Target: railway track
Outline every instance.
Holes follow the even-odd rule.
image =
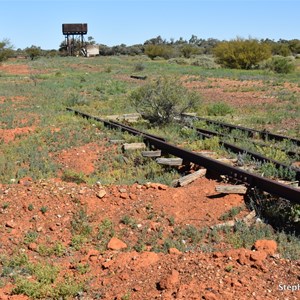
[[[275,134],[265,130],[260,131],[260,130],[253,129],[241,126],[229,124],[229,123],[214,121],[216,120],[211,120],[206,118],[195,116],[191,116],[187,114],[182,114],[183,117],[191,118],[196,120],[203,121],[207,124],[217,125],[218,126],[226,129],[230,132],[234,130],[239,130],[243,132],[248,134],[249,137],[259,136],[262,139],[266,141],[269,140],[280,141],[288,141],[296,145],[296,146],[300,146],[300,140],[282,135]]]
[[[145,142],[172,155],[182,158],[183,161],[190,162],[203,167],[214,172],[221,175],[225,175],[237,181],[242,182],[252,187],[256,187],[259,189],[269,193],[286,199],[292,202],[300,204],[300,189],[295,187],[289,186],[284,184],[249,172],[240,168],[234,167],[203,155],[181,148],[169,143],[163,138],[141,131],[129,126],[113,121],[108,121],[71,108],[67,108],[68,111],[85,118],[101,122],[107,127],[114,129],[117,129],[142,137]]]
[[[272,141],[286,142],[291,144],[293,148],[298,148],[300,140],[285,136],[273,134],[266,131],[261,131],[239,126],[232,125],[227,123],[219,122],[200,117],[195,116],[191,116],[187,114],[182,114],[182,120],[187,123],[191,123],[189,121],[199,120],[204,122],[208,125],[213,125],[230,132],[237,130],[245,134],[247,138],[251,138],[251,142],[253,145],[257,145],[261,147],[268,147],[267,141]],[[220,137],[222,139],[227,139],[229,134],[223,133],[218,131],[205,128],[201,128],[197,127],[196,129],[198,133],[202,133],[203,135],[216,136]],[[276,149],[286,153],[291,159],[300,158],[300,151],[294,151],[290,149],[283,148],[277,145],[272,145]],[[236,141],[241,141],[245,139],[232,135],[229,136]],[[269,135],[275,138],[268,139]],[[257,140],[258,137],[261,140]]]
[[[228,135],[215,131],[207,129],[196,127],[191,126],[189,127],[193,128],[200,134],[204,137],[208,137],[217,136],[223,139],[229,138],[228,137]],[[286,153],[290,158],[300,157],[300,152],[297,152],[278,147],[274,147],[277,149],[281,151]],[[256,141],[253,141],[252,143],[263,147],[267,147],[267,144],[265,143],[260,143]],[[235,141],[242,140],[242,138],[234,137],[233,138]]]
[[[224,147],[225,149],[230,151],[238,155],[247,155],[252,159],[255,161],[263,163],[270,163],[274,165],[276,169],[280,170],[281,169],[285,169],[291,172],[295,172],[295,180],[296,180],[300,182],[300,169],[290,165],[285,164],[273,159],[267,157],[258,153],[245,148],[240,147],[236,145],[223,141],[225,140],[220,140],[219,143],[220,147]],[[212,131],[195,127],[191,126],[188,126],[188,128],[195,129],[199,137],[206,138],[210,138],[213,136],[220,136],[217,132]],[[289,180],[289,178],[288,178],[284,178],[282,179]],[[224,135],[220,135],[223,137],[224,137]]]

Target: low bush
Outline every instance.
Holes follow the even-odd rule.
[[[293,72],[295,69],[294,58],[289,56],[290,57],[277,56],[273,56],[273,57],[267,60],[260,64],[260,69],[264,69],[272,71],[276,73],[283,74],[287,74]]]
[[[172,58],[168,60],[168,63],[173,64],[185,65],[189,65],[190,64],[190,60],[186,58],[180,57],[175,57],[177,58]]]
[[[153,59],[157,57],[161,57],[165,59],[170,59],[170,58],[178,56],[176,53],[176,49],[169,45],[156,45],[150,44],[145,47],[145,49],[144,53],[153,60]]]
[[[176,117],[200,103],[200,97],[197,93],[190,91],[181,85],[176,79],[165,77],[164,78],[160,78],[139,88],[131,93],[130,98],[132,104],[141,115],[152,123],[163,124],[169,123]]]
[[[233,108],[226,103],[222,102],[219,102],[212,104],[207,108],[207,112],[209,116],[224,116],[233,112]]]
[[[216,63],[213,57],[208,55],[200,55],[202,56],[197,56],[191,60],[191,65],[196,66],[198,66],[205,69],[216,69],[220,68],[220,65]]]

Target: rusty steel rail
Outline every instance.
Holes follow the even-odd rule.
[[[277,169],[284,168],[292,171],[295,172],[296,176],[296,180],[300,182],[300,169],[286,164],[284,164],[278,161],[264,156],[258,153],[242,148],[230,143],[224,141],[220,141],[218,145],[222,146],[226,149],[231,151],[236,154],[244,154],[248,155],[253,159],[260,162],[265,163],[272,163],[275,167]],[[210,138],[211,136],[205,132],[206,130],[202,131],[202,129],[191,127],[189,127],[196,130],[198,135],[202,136],[205,138]]]
[[[244,132],[247,132],[250,137],[252,137],[256,135],[259,135],[262,139],[266,140],[270,140],[281,141],[287,140],[295,144],[295,145],[300,146],[300,140],[298,139],[293,138],[281,135],[275,134],[265,130],[260,131],[260,130],[253,129],[241,126],[229,124],[230,123],[220,122],[201,117],[195,116],[191,116],[187,114],[182,114],[183,117],[194,119],[206,122],[207,124],[211,124],[219,126],[225,128],[229,129],[230,131],[235,130],[240,130]]]
[[[233,153],[240,154],[246,154],[250,156],[251,158],[263,163],[272,163],[275,167],[277,169],[284,168],[292,171],[295,172],[296,178],[294,178],[298,181],[300,186],[300,169],[280,162],[278,161],[264,156],[259,153],[252,151],[249,150],[221,140],[218,145],[225,147],[224,148],[233,152]],[[196,128],[192,126],[187,126],[190,128],[196,130],[198,135],[203,137],[205,138],[209,138],[212,136],[219,136],[224,137],[224,135],[213,131],[211,131],[204,129]]]
[[[204,167],[221,175],[226,175],[238,181],[246,183],[251,187],[256,187],[266,192],[286,199],[292,202],[300,204],[300,189],[286,185],[264,177],[250,173],[250,172],[237,168],[199,154],[176,146],[154,136],[117,122],[107,121],[67,107],[67,110],[88,119],[93,119],[104,123],[104,125],[141,136],[144,140],[157,148],[163,150],[168,153],[181,158],[185,161],[193,163]]]
[[[206,129],[195,127],[188,125],[189,127],[194,129],[200,134],[206,137],[217,136],[222,137],[220,138],[225,138],[228,136],[225,134],[214,131]],[[300,151],[299,153],[276,147],[276,149],[277,149],[286,153],[286,154],[292,158],[294,158],[298,156],[300,157]],[[265,144],[261,144],[254,141],[253,142],[254,144],[258,144],[260,146],[268,146]],[[242,138],[233,137],[235,141],[236,140],[242,140]]]
[[[128,132],[134,135],[139,136],[143,136],[143,134],[141,131],[137,130],[132,127],[110,120],[107,120],[78,111],[68,107],[67,106],[66,110],[74,113],[75,115],[79,115],[87,119],[91,119],[96,121],[101,122],[107,127],[122,130],[120,131]],[[165,141],[167,141],[163,138],[155,135],[149,134],[147,132],[147,135],[154,138],[160,140]]]

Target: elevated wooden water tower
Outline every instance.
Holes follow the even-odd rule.
[[[81,52],[85,57],[87,52],[87,50],[86,52],[84,41],[84,35],[86,35],[88,30],[88,27],[86,23],[74,23],[72,24],[62,24],[62,31],[65,36],[66,43],[68,55],[72,56],[76,54],[75,51],[77,47],[77,49],[79,48]]]

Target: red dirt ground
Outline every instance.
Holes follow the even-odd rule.
[[[137,184],[130,186],[89,186],[85,184],[66,183],[58,179],[46,180],[34,182],[29,178],[25,178],[17,184],[8,185],[0,184],[0,255],[27,254],[31,261],[50,261],[60,267],[60,276],[73,273],[76,279],[87,280],[90,289],[76,299],[115,299],[119,300],[182,299],[230,300],[234,299],[283,300],[300,299],[300,291],[280,290],[279,285],[299,285],[300,261],[283,260],[270,241],[268,247],[256,245],[255,250],[238,249],[224,250],[225,245],[216,243],[219,252],[209,253],[193,249],[189,252],[182,253],[174,248],[167,254],[151,252],[151,245],[141,252],[135,251],[132,246],[138,240],[135,232],[119,221],[126,215],[137,221],[140,232],[146,228],[148,233],[158,232],[161,227],[164,233],[173,233],[175,226],[193,225],[199,228],[221,223],[220,216],[232,208],[244,204],[244,198],[239,195],[218,195],[215,191],[216,181],[205,178],[199,179],[185,187],[173,188],[154,183],[141,186]],[[69,251],[72,237],[72,220],[80,207],[85,207],[89,220],[94,232],[103,220],[108,219],[114,223],[117,239],[105,245],[106,251],[99,250],[99,242],[87,241],[81,249]],[[93,171],[101,149],[92,144],[63,151],[56,158],[63,167],[89,174]],[[220,79],[211,83],[214,89],[205,89],[207,98],[223,101],[224,89],[234,88],[233,81]],[[39,245],[53,246],[58,240],[69,250],[62,256],[58,257],[54,255],[43,257],[38,250]],[[1,282],[0,299],[29,299],[25,296],[12,295],[13,284]],[[226,92],[228,101],[244,101],[245,97],[254,101],[262,97],[262,93],[243,93],[239,99],[236,93]],[[8,131],[2,130],[0,134],[7,142],[16,134],[24,133],[19,129]],[[14,68],[2,66],[8,72],[20,72],[27,75],[28,67],[19,65]],[[24,243],[24,238],[30,230],[38,233],[37,240],[28,244]],[[79,274],[75,264],[87,264],[90,270],[85,274]],[[237,217],[242,219],[248,212],[245,208]],[[42,207],[47,207],[45,214],[40,211]],[[155,218],[149,218],[149,208]],[[170,222],[170,217],[174,217],[174,224]],[[273,98],[263,98],[268,102]],[[32,129],[25,128],[29,134]],[[195,83],[186,84],[191,87]],[[216,85],[223,85],[219,89]]]
[[[25,75],[30,74],[30,69],[28,65],[24,64],[3,64],[1,65],[0,66],[0,72],[2,71],[6,73],[17,75]]]
[[[2,138],[5,143],[7,143],[16,139],[14,138],[18,135],[30,134],[29,133],[34,131],[35,130],[35,126],[31,126],[33,127],[26,127],[10,129],[0,129],[0,139]]]
[[[297,284],[299,280],[300,262],[281,259],[276,253],[274,247],[269,251],[258,247],[256,251],[240,249],[209,253],[194,250],[190,252],[182,253],[175,249],[168,254],[151,252],[151,246],[141,252],[136,252],[128,245],[133,245],[137,237],[129,232],[121,234],[126,226],[119,221],[127,214],[136,220],[140,230],[147,228],[151,231],[155,231],[162,227],[166,233],[174,230],[174,225],[166,221],[167,217],[174,216],[176,226],[190,224],[200,228],[220,223],[219,216],[231,208],[243,204],[243,196],[231,195],[214,199],[216,181],[202,178],[186,187],[178,188],[171,188],[156,184],[125,186],[88,186],[62,182],[55,180],[33,182],[29,179],[22,180],[20,184],[10,185],[0,185],[0,195],[1,203],[6,203],[7,207],[1,209],[0,215],[1,229],[1,254],[26,253],[32,261],[47,259],[60,266],[60,275],[68,273],[75,274],[76,278],[89,278],[89,291],[84,299],[96,299],[97,294],[102,299],[122,299],[128,292],[131,299],[277,299],[299,299],[300,292],[279,291],[279,284]],[[80,205],[85,206],[91,225],[94,229],[105,219],[109,218],[115,225],[117,236],[129,249],[120,249],[118,240],[105,251],[99,251],[97,243],[87,243],[79,250],[58,258],[54,256],[43,258],[38,253],[37,246],[46,243],[49,247],[59,241],[68,248],[71,243],[71,220]],[[10,296],[12,286],[8,284],[0,289],[0,299],[21,299]],[[30,230],[40,233],[38,238],[34,243],[24,244],[24,237]],[[89,264],[89,273],[80,276],[73,266],[80,263]],[[158,216],[166,217],[152,220],[147,218],[148,212],[146,207],[151,207],[151,212]],[[105,190],[106,194],[103,198],[98,196],[101,190]],[[39,209],[47,206],[47,212],[43,214]],[[34,208],[29,210],[29,203]],[[245,214],[245,209],[239,217]]]

